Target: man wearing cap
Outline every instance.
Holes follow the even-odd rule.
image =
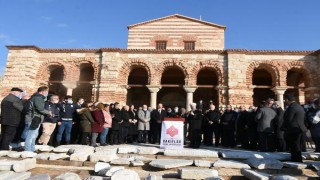
[[[2,100],[1,105],[1,134],[2,134],[0,142],[0,150],[9,150],[9,145],[12,141],[15,136],[16,132],[21,120],[21,113],[23,108],[23,104],[21,100],[21,94],[23,90],[19,88],[12,88],[10,94],[8,95]]]

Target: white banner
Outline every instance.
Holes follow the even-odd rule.
[[[160,148],[167,149],[182,149],[184,146],[184,125],[182,121],[164,121],[162,122],[161,137]]]

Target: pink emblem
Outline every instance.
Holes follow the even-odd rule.
[[[172,124],[171,127],[166,130],[166,134],[171,135],[169,136],[174,137],[176,135],[178,135],[178,130],[179,129],[175,128]]]

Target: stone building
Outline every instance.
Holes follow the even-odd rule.
[[[75,98],[82,97],[89,101],[103,101],[112,102],[116,101],[139,106],[145,104],[155,107],[157,102],[161,102],[168,106],[177,106],[184,107],[191,102],[202,99],[205,103],[212,99],[216,105],[258,105],[261,100],[271,97],[283,101],[283,93],[293,93],[302,104],[319,96],[320,78],[319,66],[320,51],[253,50],[239,49],[224,49],[224,34],[227,27],[176,14],[128,26],[128,49],[111,48],[89,49],[46,49],[33,46],[6,46],[9,50],[2,95],[7,94],[11,87],[15,86],[23,88],[30,92],[35,91],[37,87],[44,84],[50,86],[50,92],[63,97],[68,94]]]

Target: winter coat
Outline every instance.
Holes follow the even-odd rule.
[[[138,130],[150,130],[150,123],[151,115],[150,111],[147,110],[146,113],[142,110],[139,110],[138,113]]]
[[[93,124],[92,125],[92,132],[94,133],[98,133],[102,132],[104,127],[103,126],[104,122],[105,122],[104,118],[104,114],[103,114],[102,110],[94,110],[96,111],[92,111],[91,113],[94,120]]]
[[[315,124],[314,124],[313,120],[319,110],[311,110],[313,111],[309,111],[307,114],[307,119],[310,126],[311,137],[312,136],[314,138],[320,138],[320,122],[319,122]]]
[[[23,108],[23,104],[21,100],[19,98],[12,94],[10,94],[4,98],[1,103],[1,123],[2,125],[6,125],[18,127],[20,123],[21,119],[21,113]]]
[[[134,123],[130,123],[129,126],[129,133],[127,134],[132,135],[137,135],[138,123],[138,122]],[[137,111],[131,111],[130,109],[129,114],[129,119],[133,120],[137,120]]]
[[[89,109],[87,108],[83,108],[79,110],[78,109],[78,113],[80,118],[80,126],[81,132],[86,132],[90,133],[91,131],[92,125],[94,121],[94,120]]]
[[[113,112],[114,116],[112,119],[112,129],[113,131],[117,131],[121,130],[121,126],[122,116],[120,109],[115,109],[111,112]]]

